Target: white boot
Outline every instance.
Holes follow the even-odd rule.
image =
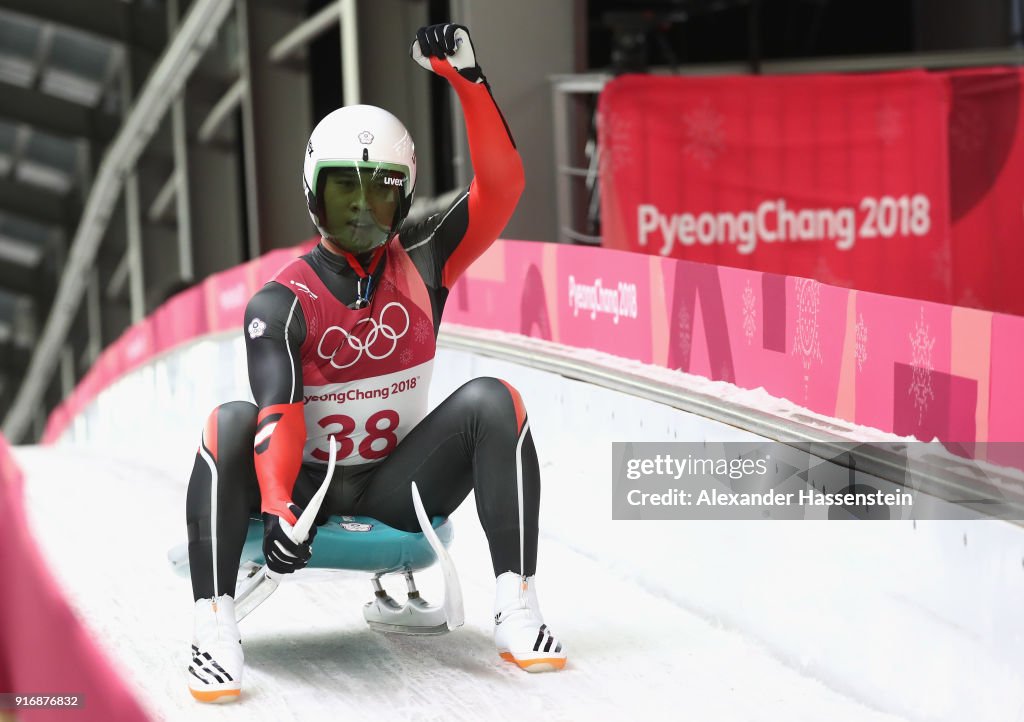
[[[510,571],[500,575],[496,581],[494,640],[500,656],[507,661],[513,662],[523,669],[530,672],[561,670],[566,664],[566,650],[543,621],[537,599],[534,577],[525,577]]]
[[[244,659],[239,632],[235,617],[234,599],[226,594],[215,598],[200,599],[194,603],[194,629],[190,663],[188,667],[189,689],[193,697],[202,702],[233,702],[240,694]]]

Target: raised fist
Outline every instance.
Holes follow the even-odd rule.
[[[417,32],[410,50],[411,57],[421,66],[445,77],[451,77],[453,71],[471,82],[483,82],[484,78],[476,59],[474,50],[467,27],[448,23],[421,27]]]

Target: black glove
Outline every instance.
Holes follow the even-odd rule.
[[[311,557],[313,539],[316,533],[316,526],[312,526],[304,542],[297,543],[293,541],[290,535],[293,531],[292,525],[287,521],[274,514],[263,512],[264,530],[263,552],[267,566],[271,571],[281,574],[291,573],[305,567]],[[302,511],[296,504],[289,504],[289,510],[298,518]]]
[[[438,24],[422,27],[418,30],[410,51],[411,57],[422,67],[445,76],[447,72],[437,71],[430,62],[430,57],[435,57],[447,63],[464,78],[472,82],[486,82],[476,59],[474,50],[467,27],[454,24]]]

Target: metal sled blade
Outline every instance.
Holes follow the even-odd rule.
[[[403,604],[398,603],[386,592],[381,583],[379,574],[373,578],[374,598],[363,607],[364,618],[371,629],[378,632],[421,636],[446,634],[449,630],[446,609],[442,606],[431,605],[422,598],[416,587],[412,572],[408,570],[405,574],[408,590],[408,600]]]
[[[434,607],[417,597],[411,598],[404,604],[399,604],[390,596],[378,596],[364,607],[364,618],[371,629],[378,632],[422,636],[442,635],[449,631],[445,616],[446,612],[443,607]]]
[[[273,594],[279,584],[278,575],[262,566],[258,566],[248,578],[239,582],[236,591],[235,603],[236,621],[240,621]]]
[[[412,636],[437,636],[445,634],[450,631],[446,623],[439,624],[433,627],[424,627],[382,623],[373,621],[367,621],[367,624],[371,630],[382,633],[401,634]]]
[[[441,567],[445,589],[445,593],[443,606],[446,618],[446,624],[449,631],[464,625],[464,609],[461,588],[456,569],[447,551],[434,530],[425,510],[415,482],[411,484],[412,498],[417,517],[424,535],[435,554]]]

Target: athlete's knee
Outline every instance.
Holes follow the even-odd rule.
[[[515,421],[517,430],[522,429],[526,418],[525,404],[519,391],[509,383],[501,379],[490,377],[479,377],[468,382],[456,391],[461,401],[475,411],[482,412],[482,418],[491,420],[511,418]]]
[[[257,407],[249,401],[233,401],[218,406],[211,412],[204,426],[202,438],[203,447],[215,463],[229,460],[233,463],[246,458],[251,459],[257,419]]]

